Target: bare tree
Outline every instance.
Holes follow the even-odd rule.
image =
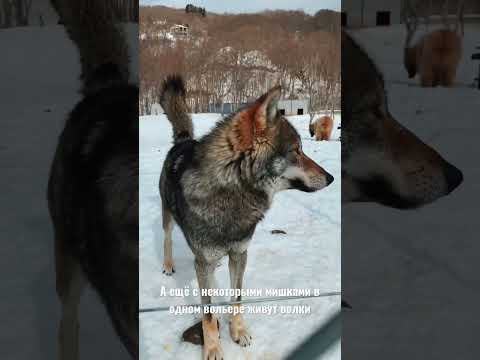
[[[8,28],[14,26],[29,26],[30,9],[31,11],[32,0],[1,0],[0,9],[0,28]]]
[[[14,12],[13,5],[11,1],[12,0],[2,0],[1,2],[0,19],[0,28],[8,28],[13,26],[13,18]]]
[[[32,0],[15,0],[14,2],[13,0],[15,10],[16,20],[16,25],[19,26],[28,26],[29,22],[29,18],[31,6],[32,4]]]

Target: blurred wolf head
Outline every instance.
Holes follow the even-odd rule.
[[[424,143],[411,132],[396,121],[389,111],[383,77],[372,61],[365,52],[348,34],[342,32],[342,197],[345,202],[358,201],[375,202],[402,209],[422,206],[450,193],[463,181],[462,172],[447,162],[432,148]]]

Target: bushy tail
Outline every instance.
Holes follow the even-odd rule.
[[[51,0],[68,32],[69,36],[77,46],[80,53],[82,69],[83,93],[90,93],[119,82],[128,82],[129,76],[129,61],[128,48],[124,33],[115,23],[115,18],[111,0]]]
[[[185,99],[186,94],[185,87],[182,77],[177,75],[167,77],[163,84],[160,96],[160,103],[173,127],[173,132],[174,144],[184,140],[193,138],[193,126],[191,118],[189,114]]]

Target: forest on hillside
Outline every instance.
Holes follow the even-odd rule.
[[[140,7],[140,112],[149,115],[152,104],[158,102],[159,90],[163,80],[168,74],[178,73],[184,76],[187,86],[189,104],[193,112],[207,112],[210,104],[234,103],[241,104],[251,101],[274,85],[281,84],[286,89],[284,98],[295,99],[301,98],[309,99],[311,111],[338,108],[340,101],[340,13],[328,10],[320,10],[313,16],[300,11],[269,11],[253,14],[214,14],[207,11],[205,16],[162,6]]]

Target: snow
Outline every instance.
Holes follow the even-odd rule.
[[[40,359],[50,360],[56,358],[57,331],[60,309],[55,290],[52,228],[47,209],[46,199],[47,179],[58,137],[68,113],[80,98],[79,89],[80,65],[77,52],[61,26],[54,25],[42,27],[26,27],[0,30],[0,41],[3,51],[0,60],[1,129],[0,134],[0,165],[2,173],[0,184],[2,191],[0,230],[3,240],[0,267],[4,279],[0,284],[0,308],[3,324],[0,336],[2,347],[2,358],[23,360]],[[129,359],[128,355],[115,334],[103,305],[91,290],[87,290],[82,299],[80,309],[80,357],[87,359]],[[132,70],[136,76],[138,53],[135,26],[128,27],[132,58]]]
[[[276,195],[272,208],[257,228],[249,247],[249,257],[243,285],[250,289],[283,288],[312,289],[316,288],[325,291],[340,290],[341,247],[340,236],[340,142],[335,140],[327,142],[314,142],[308,132],[308,116],[294,116],[289,119],[298,130],[302,138],[304,152],[315,160],[335,177],[335,181],[327,188],[313,194],[296,191],[287,191]],[[159,176],[164,158],[171,145],[171,127],[164,115],[141,117],[140,122],[140,260],[139,287],[140,307],[167,306],[199,303],[199,297],[171,297],[159,296],[162,286],[169,288],[198,288],[193,262],[193,256],[179,228],[175,227],[173,233],[173,255],[177,271],[171,278],[162,274],[163,248],[163,232],[161,222],[161,207],[158,189]],[[254,339],[250,347],[242,348],[233,342],[229,336],[227,315],[220,316],[221,341],[226,359],[282,359],[306,338],[330,316],[340,308],[340,297],[335,297],[304,300],[283,301],[284,305],[311,305],[311,315],[261,314],[244,316]],[[141,359],[200,359],[201,347],[180,341],[182,332],[198,320],[198,315],[174,315],[166,312],[140,314],[140,338]],[[221,116],[217,114],[193,114],[193,120],[197,137],[209,131]],[[226,257],[216,272],[217,288],[229,288],[228,263]],[[323,359],[340,359],[340,345],[337,343]],[[270,230],[279,229],[286,231],[287,235],[271,235]],[[215,298],[215,301],[229,300],[225,298]],[[336,128],[341,116],[336,116]]]
[[[480,91],[469,87],[478,70],[478,64],[471,61],[470,56],[480,44],[480,27],[468,24],[465,29],[464,56],[459,68],[456,87],[427,89],[418,86],[418,79],[408,79],[402,63],[404,29],[400,26],[388,28],[359,30],[352,33],[369,52],[385,75],[390,109],[395,118],[436,149],[443,157],[463,171],[464,181],[456,191],[432,204],[414,211],[400,211],[371,204],[346,206],[342,210],[342,279],[343,295],[353,306],[353,310],[343,313],[343,355],[349,358],[428,359],[469,359],[478,345],[477,336],[480,324],[471,311],[479,302],[479,292],[473,288],[478,285],[478,272],[471,272],[471,266],[478,263],[478,198],[480,169],[477,165],[480,100]]]

